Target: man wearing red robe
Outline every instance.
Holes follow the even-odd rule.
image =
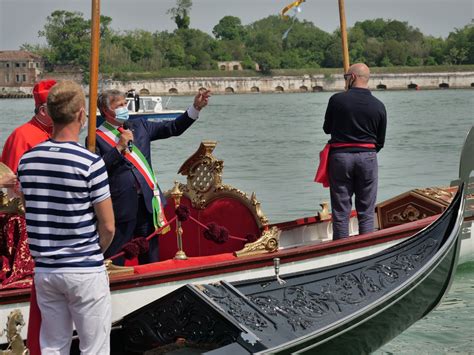
[[[33,94],[35,102],[35,114],[30,121],[16,128],[7,139],[4,145],[1,157],[1,162],[8,166],[12,171],[16,173],[19,161],[22,155],[27,151],[38,144],[50,138],[52,131],[52,121],[46,110],[46,103],[48,94],[51,87],[56,84],[56,80],[44,80],[37,83],[33,89]]]

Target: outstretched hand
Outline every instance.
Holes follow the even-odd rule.
[[[194,108],[198,110],[199,111],[206,106],[207,106],[210,95],[211,90],[201,89],[195,97],[194,100],[193,104]]]

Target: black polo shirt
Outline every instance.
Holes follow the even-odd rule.
[[[352,88],[347,91],[335,94],[330,99],[327,108],[323,128],[325,133],[331,135],[330,143],[375,143],[377,152],[384,146],[387,120],[385,107],[383,103],[372,95],[370,89],[358,88]],[[369,151],[372,149],[356,147],[348,148],[333,148],[339,151],[348,151],[352,152]]]

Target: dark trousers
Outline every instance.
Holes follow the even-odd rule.
[[[134,219],[123,222],[119,222],[115,224],[116,231],[112,242],[110,246],[103,255],[106,259],[120,252],[124,244],[128,243],[134,237],[146,237],[154,231],[153,219],[153,215],[148,212],[143,199],[143,195],[137,195],[138,203],[137,213]],[[159,236],[154,236],[149,242],[149,249],[148,253],[139,256],[139,263],[142,264],[158,261],[158,240]],[[116,265],[123,266],[125,261],[123,257],[118,258],[112,262]]]
[[[331,152],[329,158],[328,171],[330,187],[331,206],[333,221],[333,240],[349,237],[349,221],[352,208],[352,196],[355,195],[355,206],[357,213],[359,228],[359,234],[371,233],[374,229],[374,214],[377,191],[378,173],[378,165],[376,152],[338,152],[337,150]]]

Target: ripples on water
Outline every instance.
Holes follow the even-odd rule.
[[[328,138],[322,131],[325,109],[331,93],[230,95],[212,96],[209,107],[202,112],[201,117],[183,136],[152,143],[153,165],[162,189],[168,190],[176,179],[185,182],[185,178],[176,174],[180,166],[198,147],[202,140],[209,139],[219,141],[214,153],[217,158],[224,160],[223,182],[248,193],[255,191],[265,213],[272,223],[315,214],[321,202],[329,200],[328,190],[313,182],[319,153]],[[388,114],[388,127],[385,147],[379,155],[379,202],[414,188],[447,185],[457,177],[460,150],[468,130],[474,123],[473,114],[474,101],[472,90],[417,91],[373,92],[385,103]],[[426,354],[467,353],[473,350],[474,263],[458,271],[451,291],[440,307],[380,350],[378,354]],[[11,130],[32,117],[33,99],[13,100],[0,100],[0,148]],[[170,108],[186,108],[192,101],[192,97],[172,97]]]
[[[470,262],[459,267],[450,291],[438,308],[423,319],[417,322],[391,342],[375,353],[376,355],[391,354],[416,354],[420,355],[453,354],[472,354],[474,351],[474,339],[473,335],[474,319],[474,262]]]

